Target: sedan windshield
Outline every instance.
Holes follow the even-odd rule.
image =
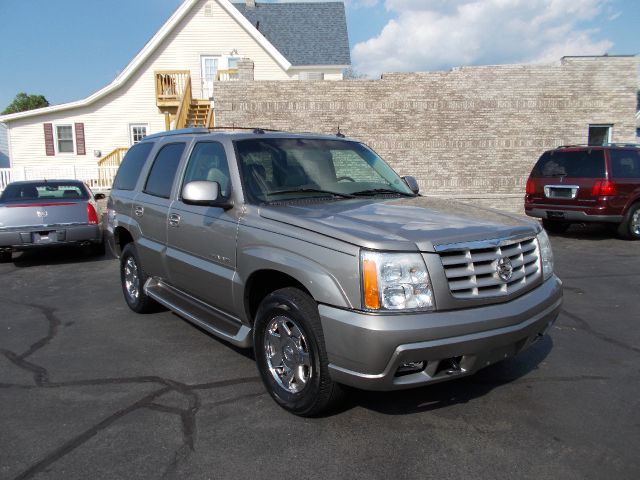
[[[0,197],[0,203],[19,202],[38,202],[43,200],[50,201],[88,200],[89,196],[86,190],[82,184],[78,182],[62,182],[43,181],[39,182],[12,183],[7,186]]]
[[[364,195],[414,195],[402,179],[374,152],[362,144],[355,142],[343,140],[296,138],[266,138],[258,139],[239,140],[235,142],[237,156],[245,190],[250,202],[264,203],[323,197],[330,199],[346,199]]]

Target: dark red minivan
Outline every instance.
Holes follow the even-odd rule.
[[[628,144],[609,144],[602,146],[564,146],[543,153],[534,167],[526,184],[525,211],[527,215],[542,219],[543,226],[550,232],[559,233],[566,231],[572,223],[591,222],[604,222],[616,224],[620,235],[629,239],[640,239],[640,146]]]

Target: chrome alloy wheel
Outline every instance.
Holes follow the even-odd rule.
[[[124,267],[124,279],[125,289],[127,294],[132,302],[137,302],[140,294],[140,289],[139,280],[138,269],[137,265],[133,256],[130,256],[126,261]]]
[[[630,228],[632,233],[635,235],[640,235],[640,209],[637,209],[632,216]]]
[[[310,347],[301,330],[291,318],[283,316],[279,316],[272,319],[267,326],[265,333],[264,351],[269,371],[278,384],[290,393],[298,393],[304,389],[312,375],[312,368],[310,354]]]

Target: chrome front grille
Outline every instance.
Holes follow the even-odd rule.
[[[464,247],[439,252],[440,256],[449,285],[450,292],[455,298],[464,299],[479,299],[491,297],[510,295],[522,289],[540,278],[541,274],[538,243],[535,237],[519,241],[506,241],[499,245],[484,248]],[[512,274],[507,280],[503,280],[498,274],[498,262],[505,257],[509,259],[512,267]]]

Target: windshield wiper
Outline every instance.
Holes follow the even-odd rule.
[[[296,188],[292,189],[286,190],[281,190],[267,193],[268,196],[284,194],[307,193],[317,193],[329,195],[336,197],[345,198],[354,198],[354,195],[338,192],[320,189],[310,188]]]
[[[354,192],[353,191],[352,195],[357,196],[363,196],[381,194],[394,194],[413,197],[416,194],[402,192],[394,189],[380,188],[376,188],[374,189],[370,189]]]

